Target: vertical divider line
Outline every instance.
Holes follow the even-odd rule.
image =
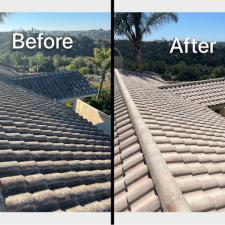
[[[111,0],[111,147],[112,145],[111,152],[111,224],[113,225],[115,221],[114,206],[114,0]]]

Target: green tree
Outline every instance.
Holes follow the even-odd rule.
[[[13,13],[0,12],[0,23],[4,23],[6,18]]]
[[[7,53],[5,54],[0,55],[0,63],[5,64],[6,64],[6,65],[11,63],[11,59],[10,54]]]
[[[211,76],[211,78],[219,78],[224,76],[225,71],[224,67],[220,67],[222,66],[218,67],[217,67],[213,69]]]
[[[132,44],[135,49],[136,53],[136,63],[138,67],[141,65],[142,57],[142,48],[141,50],[143,37],[148,34],[152,34],[154,30],[155,30],[163,26],[167,23],[172,22],[177,22],[178,18],[176,14],[174,13],[120,13],[115,13],[114,19],[115,23],[114,30],[115,28],[115,34],[118,35],[126,36],[128,39]]]
[[[52,58],[53,64],[55,68],[58,68],[62,66],[62,57],[59,55],[54,55]]]
[[[79,73],[83,75],[87,74],[88,71],[86,67],[82,67],[78,69]]]
[[[76,69],[74,65],[72,64],[70,64],[66,66],[66,70],[68,71],[72,71]]]
[[[74,58],[72,61],[72,62],[75,67],[75,68],[79,69],[78,68],[86,66],[85,61],[83,56],[81,56]]]
[[[22,69],[24,70],[28,67],[29,63],[29,62],[28,58],[21,53],[19,52],[12,52],[14,53],[10,54],[10,61],[13,66],[14,67],[18,69]]]
[[[96,65],[98,69],[98,73],[101,77],[101,80],[100,85],[98,90],[97,99],[98,100],[100,98],[102,90],[105,77],[108,71],[110,70],[111,66],[111,49],[109,48],[104,48],[98,49],[100,48],[95,48],[94,51],[94,60]]]
[[[36,52],[38,53],[33,56],[29,57],[30,69],[31,71],[36,72],[38,73],[40,69],[40,67],[44,64],[45,60],[45,57],[43,53],[41,52]]]

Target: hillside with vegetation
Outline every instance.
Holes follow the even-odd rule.
[[[115,47],[121,52],[123,59],[123,65],[126,69],[136,71],[148,71],[160,74],[164,80],[173,81],[190,81],[223,77],[225,73],[225,43],[221,42],[217,43],[214,49],[214,54],[209,54],[194,53],[182,54],[178,51],[171,54],[169,53],[172,45],[172,41],[168,41],[164,39],[155,41],[145,41],[144,38],[150,36],[161,28],[170,23],[176,23],[180,20],[178,14],[174,13],[114,13],[115,26],[114,24],[115,37],[119,39],[115,41]],[[120,37],[126,38],[124,40],[119,40]],[[190,48],[188,52],[192,52]]]
[[[197,54],[191,53],[185,54],[181,54],[177,51],[172,54],[169,54],[170,49],[173,41],[160,40],[162,41],[151,41],[142,43],[142,64],[137,68],[135,62],[136,58],[136,54],[134,49],[130,42],[126,40],[117,40],[115,43],[115,47],[119,49],[123,57],[124,63],[125,68],[131,70],[146,71],[150,71],[155,72],[161,75],[163,79],[167,80],[182,81],[198,80],[223,77],[225,74],[225,43],[217,43],[214,50],[214,54]]]
[[[94,56],[93,51],[94,48],[110,48],[110,31],[105,31],[101,29],[100,30],[82,31],[73,31],[69,32],[61,31],[38,31],[34,30],[28,31],[20,31],[26,37],[38,37],[39,32],[43,32],[45,37],[49,36],[54,37],[55,35],[59,35],[63,37],[70,36],[73,40],[74,45],[72,49],[67,50],[62,48],[49,50],[45,49],[40,50],[38,49],[32,49],[32,50],[25,48],[17,50],[12,49],[12,32],[0,32],[0,63],[6,64],[14,67],[18,69],[31,72],[36,72],[47,71],[51,72],[54,71],[67,70],[66,66],[76,69],[78,67],[83,67],[88,64],[89,59]]]
[[[75,44],[72,53],[66,51],[65,53],[68,54],[73,54],[71,53],[80,54],[84,54],[89,55],[91,51],[85,51],[85,48],[82,48],[82,44],[87,44],[89,41],[89,47],[93,45],[96,47],[101,46],[101,45],[108,46],[111,41],[111,31],[109,30],[105,30],[101,29],[97,30],[79,31],[49,31],[37,30],[32,28],[31,30],[16,30],[9,32],[0,32],[0,54],[5,53],[9,53],[13,52],[12,47],[12,33],[18,32],[23,34],[25,38],[26,37],[37,37],[39,33],[43,33],[44,38],[45,37],[50,37],[61,36],[63,37],[70,36],[73,40]],[[19,50],[19,51],[29,55],[31,55],[37,52],[37,49],[31,50],[25,48],[21,50]],[[47,55],[53,55],[60,52],[60,51],[53,50],[49,50],[44,53]]]

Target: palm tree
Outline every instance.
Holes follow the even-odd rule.
[[[121,36],[121,35],[125,35],[132,44],[134,46],[136,53],[136,62],[138,67],[141,65],[142,55],[141,47],[142,43],[143,37],[148,34],[152,34],[154,30],[156,30],[162,27],[167,23],[172,22],[177,22],[178,18],[176,13],[115,13],[114,16],[114,21],[115,25],[114,26],[115,34]]]
[[[4,23],[6,18],[11,14],[13,13],[0,12],[0,23]]]
[[[94,51],[94,55],[95,59],[94,60],[98,70],[99,75],[101,76],[101,80],[100,85],[98,90],[97,99],[98,101],[100,97],[102,92],[103,85],[107,72],[110,70],[111,66],[111,49],[107,48],[103,48],[99,49],[100,48],[95,48]]]

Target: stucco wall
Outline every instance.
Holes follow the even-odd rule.
[[[111,117],[100,111],[91,106],[79,99],[76,100],[75,108],[75,112],[82,116],[82,117],[86,119],[94,125],[95,125],[106,134],[111,135]]]

